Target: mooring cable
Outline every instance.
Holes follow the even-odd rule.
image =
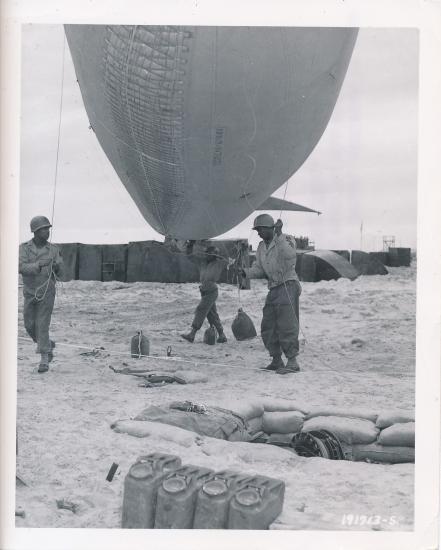
[[[249,366],[229,363],[227,364],[214,362],[209,359],[202,359],[197,361],[187,359],[177,356],[163,356],[147,355],[141,354],[140,358],[151,360],[158,360],[179,363],[184,363],[196,366],[201,365],[206,365],[214,367],[219,367],[232,369],[240,371],[246,370],[254,372],[258,371],[267,372],[263,369]],[[57,346],[65,347],[75,349],[82,349],[90,351],[92,355],[96,353],[97,357],[101,353],[112,356],[122,356],[127,357],[131,353],[105,348],[102,346],[93,346],[88,344],[78,343],[76,344],[64,342],[57,342]],[[367,373],[364,371],[346,371],[342,372],[328,367],[322,362],[326,369],[322,370],[317,369],[311,370],[302,370],[301,374],[313,374],[323,372],[332,372],[342,376],[349,374],[358,375]],[[396,377],[400,377],[405,376],[414,378],[415,374],[410,374],[392,373],[381,371],[381,375]],[[33,342],[30,338],[26,337],[18,336],[18,339],[28,342]]]
[[[63,31],[62,67],[61,71],[60,96],[57,137],[57,141],[55,165],[54,178],[53,193],[51,217],[51,226],[53,227],[55,208],[56,194],[58,178],[59,153],[60,149],[62,115],[64,90],[65,64],[65,57],[66,39]],[[54,277],[56,283],[58,279],[53,269],[54,258],[51,258],[49,270],[49,275],[47,280],[36,288],[34,294],[35,301],[43,301],[47,293],[51,279]],[[45,286],[43,294],[39,297],[39,291]],[[52,240],[52,230],[51,232],[49,242],[49,246],[51,246]]]

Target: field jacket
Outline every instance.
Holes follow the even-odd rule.
[[[268,281],[268,288],[273,288],[285,283],[286,281],[291,280],[299,281],[295,268],[296,262],[296,246],[294,237],[284,234],[279,235],[275,235],[273,239],[267,246],[263,240],[259,243],[256,254],[256,259],[251,268],[245,268],[244,270],[248,278],[266,278]]]
[[[51,265],[39,267],[38,262],[40,260],[49,258],[53,259],[52,267],[57,276],[61,276],[63,263],[59,248],[55,245],[48,242],[42,247],[37,247],[32,239],[29,241],[21,244],[19,248],[19,273],[22,273],[24,291],[34,293],[38,288],[47,283],[50,276],[49,287],[55,285],[55,277],[51,270]]]

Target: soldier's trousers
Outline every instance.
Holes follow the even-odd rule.
[[[285,283],[271,289],[268,294],[266,300],[263,310],[263,316],[261,326],[261,334],[263,342],[269,352],[270,356],[275,357],[281,356],[282,352],[289,358],[294,357],[299,354],[299,297],[301,293],[301,287],[299,282],[294,280],[290,280]]]
[[[206,317],[208,322],[216,328],[218,332],[223,332],[223,328],[216,307],[216,300],[218,296],[218,290],[216,287],[214,290],[206,291],[201,290],[201,299],[195,311],[194,319],[191,326],[196,330],[200,329]]]
[[[51,284],[47,290],[46,294],[42,300],[37,300],[33,291],[24,290],[24,305],[23,309],[24,325],[26,330],[29,335],[37,345],[37,353],[47,353],[52,350],[49,335],[49,330],[55,297],[55,287]]]

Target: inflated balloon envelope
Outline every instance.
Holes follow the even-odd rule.
[[[65,30],[82,96],[91,125],[106,155],[145,219],[159,233],[180,239],[207,239],[227,232],[258,208],[297,171],[316,145],[327,125],[339,94],[354,46],[357,30],[350,28],[203,27],[78,25],[66,25]]]

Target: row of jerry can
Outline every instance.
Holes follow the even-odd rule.
[[[247,475],[228,470],[216,472],[207,468],[190,465],[182,465],[179,457],[160,453],[154,453],[139,457],[131,467],[125,479],[122,518],[122,528],[143,529],[267,529],[282,511],[283,505],[285,485],[282,481],[259,475]]]

